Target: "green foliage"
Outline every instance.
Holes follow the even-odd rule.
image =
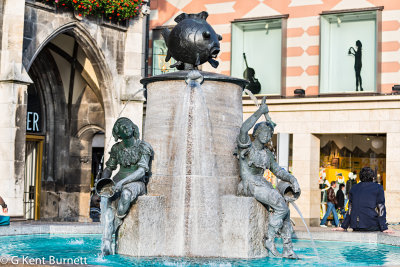
[[[53,3],[60,9],[75,10],[77,15],[82,17],[89,16],[94,16],[103,17],[109,20],[116,21],[120,21],[129,19],[137,16],[140,12],[142,4],[142,0],[42,0],[42,2],[49,3]]]

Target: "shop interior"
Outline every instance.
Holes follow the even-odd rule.
[[[380,183],[386,189],[386,134],[327,134],[320,136],[320,167],[319,184],[321,191],[321,218],[324,214],[326,203],[326,190],[329,188],[332,181],[337,181],[338,184],[345,184],[345,194],[347,194],[350,183],[355,184],[359,182],[359,176],[360,170],[364,167],[370,167],[376,172],[376,179],[374,182]],[[337,185],[335,192],[340,188]]]

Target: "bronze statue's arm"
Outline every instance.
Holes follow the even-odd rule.
[[[283,168],[279,166],[272,156],[270,156],[271,164],[270,169],[274,174],[276,176],[280,179],[287,182],[291,183],[293,187],[294,192],[300,192],[300,187],[296,178],[291,174]]]
[[[103,170],[101,178],[110,178],[114,170],[117,169],[118,162],[116,158],[117,145],[114,145],[111,150],[110,155],[110,157],[105,164],[106,166],[107,167]]]
[[[103,170],[101,178],[103,179],[104,178],[110,178],[112,174],[112,170],[109,168],[107,167]]]
[[[134,172],[123,179],[118,183],[117,187],[122,186],[128,183],[140,180],[144,177],[146,172],[149,171],[149,167],[150,160],[152,153],[152,149],[150,148],[142,154],[141,158],[137,164],[138,165],[138,169],[134,171]]]
[[[265,103],[265,101],[266,97],[264,97],[262,101],[262,103],[256,112],[249,117],[242,125],[240,129],[240,133],[239,138],[240,142],[245,143],[246,143],[249,137],[248,136],[248,131],[255,125],[258,120],[263,114],[267,114],[269,112],[268,107]]]
[[[131,174],[126,177],[120,181],[121,185],[122,186],[129,183],[137,181],[141,179],[142,179],[145,174],[145,169],[143,167],[139,167],[138,169]]]

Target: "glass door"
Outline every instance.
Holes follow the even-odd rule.
[[[38,220],[40,216],[39,212],[40,202],[41,173],[42,157],[43,144],[44,136],[39,136],[27,135],[25,152],[26,150],[25,160],[24,195],[24,214],[25,219],[32,220]]]

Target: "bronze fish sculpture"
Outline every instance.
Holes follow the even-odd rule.
[[[217,34],[211,26],[206,21],[208,13],[204,11],[197,14],[192,14],[182,13],[175,18],[176,26],[171,31],[165,28],[162,32],[162,35],[167,45],[168,51],[165,61],[168,62],[172,56],[177,62],[171,66],[180,70],[187,69],[195,69],[200,65],[208,61],[214,68],[217,68],[219,64],[215,59],[220,51],[220,46],[219,41],[222,40],[222,36]]]

